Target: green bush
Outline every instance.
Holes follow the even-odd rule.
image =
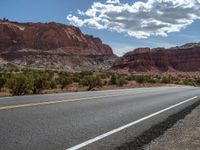
[[[186,79],[182,79],[184,80],[182,81],[184,85],[194,85],[194,84],[193,80],[189,78],[184,78]]]
[[[161,82],[166,84],[171,83],[172,83],[172,81],[170,76],[168,77],[167,78],[166,76],[162,78]]]
[[[62,75],[59,77],[59,82],[61,86],[61,89],[63,89],[67,86],[71,84],[73,81],[71,77]]]
[[[81,73],[79,74],[81,78],[85,76],[90,76],[94,75],[94,72],[90,71],[81,71],[83,72],[79,72]]]
[[[135,80],[136,76],[134,75],[129,75],[127,79],[128,81],[132,81]]]
[[[112,74],[109,84],[112,85],[116,85],[117,83],[117,75],[116,74]]]
[[[0,92],[1,90],[5,85],[6,83],[6,78],[2,76],[1,78],[0,76]]]
[[[124,77],[120,77],[117,81],[117,86],[122,86],[128,83],[128,82]]]
[[[50,88],[53,89],[57,87],[56,82],[55,80],[51,80],[50,83]]]
[[[31,91],[33,87],[33,82],[23,74],[19,73],[21,74],[16,74],[11,77],[8,81],[8,83],[7,83],[9,88],[10,88],[12,95],[23,95],[31,93]]]
[[[198,79],[195,79],[195,82],[196,86],[200,86],[200,78],[196,78]]]
[[[81,79],[80,75],[76,73],[74,73],[72,77],[73,82],[79,83]]]
[[[137,75],[135,78],[135,81],[140,84],[143,84],[147,82],[147,80],[146,76],[141,75]]]
[[[24,70],[23,73],[25,76],[31,80],[33,84],[32,93],[34,94],[38,94],[42,92],[42,90],[51,88],[51,83],[53,80],[53,73],[50,71],[44,71],[46,72],[42,71],[26,70]]]
[[[47,73],[34,73],[33,76],[33,94],[37,94],[42,92],[41,91],[45,89],[49,89],[50,87],[51,79],[49,78],[49,74]]]
[[[159,80],[157,78],[153,78],[153,77],[149,79],[148,82],[151,83],[156,84],[154,83],[159,83]]]
[[[80,83],[80,84],[84,86],[88,86],[88,91],[89,91],[98,86],[102,86],[102,82],[100,77],[95,75],[90,75],[83,77],[83,78]]]

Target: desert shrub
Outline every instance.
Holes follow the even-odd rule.
[[[62,75],[59,77],[59,84],[61,85],[61,89],[63,89],[69,85],[73,82],[73,80],[70,76]]]
[[[50,88],[53,89],[57,87],[57,85],[55,80],[51,80],[50,83]]]
[[[96,75],[95,78],[96,86],[100,86],[99,87],[103,86],[103,83],[101,77],[98,75]]]
[[[112,74],[111,78],[110,79],[109,84],[112,85],[123,86],[123,85],[128,83],[127,79],[128,81],[128,76],[127,76],[123,74]]]
[[[26,76],[24,74],[20,73],[21,74],[15,74],[9,79],[7,83],[9,88],[10,88],[12,95],[23,95],[31,93],[32,87],[33,89],[33,84],[32,80],[31,80]]]
[[[111,78],[109,82],[110,85],[116,85],[117,83],[117,75],[116,74],[112,74]]]
[[[132,81],[135,80],[136,76],[134,75],[129,75],[127,78],[128,81]]]
[[[158,83],[159,83],[159,80],[156,78],[153,77],[149,79],[148,82],[151,83],[155,83],[153,84]]]
[[[6,83],[6,78],[4,76],[0,76],[0,92],[1,90],[5,85]]]
[[[121,77],[117,79],[117,86],[122,86],[128,83],[128,81],[124,78],[126,77]]]
[[[166,77],[166,76],[162,78],[161,82],[166,84],[171,83],[172,80],[171,80],[170,76]]]
[[[53,72],[49,71],[44,71],[46,72],[42,71],[26,70],[24,70],[23,73],[25,76],[31,80],[32,80],[33,84],[32,92],[33,94],[37,94],[42,92],[42,90],[51,88],[51,83],[54,79],[53,78]]]
[[[200,78],[196,78],[198,79],[195,79],[195,84],[196,86],[200,86]]]
[[[190,78],[187,78],[183,79],[182,83],[185,85],[194,85],[194,83],[192,79]]]
[[[143,84],[147,82],[147,80],[146,76],[142,75],[138,75],[135,77],[135,81],[138,83]]]
[[[50,88],[51,79],[50,78],[48,73],[34,73],[33,76],[33,94],[36,94],[41,93],[42,90]]]
[[[99,75],[101,79],[106,79],[107,77],[108,76],[104,73],[102,73]]]
[[[79,73],[74,73],[72,77],[73,82],[75,82],[79,83],[81,79],[81,78]]]
[[[103,85],[108,85],[109,82],[106,80],[104,80],[103,83]]]
[[[44,71],[46,72],[42,71],[26,70],[22,72],[24,73],[23,74],[32,81],[33,84],[32,91],[33,94],[38,94],[42,92],[42,90],[51,88],[51,83],[53,80],[53,73],[49,71]]]
[[[81,78],[85,76],[90,76],[94,75],[94,72],[90,71],[83,71],[79,73],[79,75]]]
[[[98,86],[102,86],[102,82],[100,77],[95,75],[86,75],[88,76],[84,76],[80,83],[80,84],[84,86],[88,86],[88,91],[89,91]]]
[[[49,70],[45,71],[45,73],[47,73],[49,77],[49,78],[53,78],[54,76],[55,71]]]

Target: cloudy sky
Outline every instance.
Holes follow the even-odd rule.
[[[196,42],[200,41],[200,0],[13,0],[0,0],[0,18],[6,17],[11,20],[24,22],[28,21],[35,22],[47,22],[52,21],[70,24],[80,27],[83,32],[88,34],[92,34],[101,38],[103,42],[108,44],[113,48],[115,53],[121,55],[124,53],[137,47],[170,47],[183,44],[189,42]]]

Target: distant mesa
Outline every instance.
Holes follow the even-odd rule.
[[[102,43],[101,39],[90,35],[86,35],[81,32],[79,28],[58,23],[53,22],[45,23],[27,23],[11,22],[5,18],[0,21],[0,67],[7,65],[24,68],[59,70],[71,71],[94,70],[102,71],[102,70],[134,73],[135,72],[187,72],[200,72],[200,43],[189,43],[181,46],[173,47],[168,49],[162,48],[156,48],[152,49],[148,48],[138,48],[125,54],[125,55],[119,58],[113,52],[111,46]]]
[[[107,69],[111,66],[113,62],[117,57],[114,55],[111,47],[107,45],[102,43],[101,39],[88,35],[84,35],[79,28],[72,26],[68,26],[63,24],[51,22],[49,23],[25,23],[11,22],[5,19],[0,21],[0,56],[7,61],[17,64],[21,66],[35,68],[41,68],[58,69],[72,71],[88,69]]]
[[[98,38],[94,38],[93,36],[85,35],[80,31],[80,29],[72,26],[68,26],[63,24],[51,22],[49,23],[25,23],[9,22],[4,20],[0,22],[1,30],[0,29],[1,37],[1,45],[0,50],[16,50],[25,49],[48,50],[56,50],[62,48],[67,53],[75,53],[83,55],[93,54],[96,55],[113,55],[112,48],[107,45],[103,44],[101,40]],[[72,46],[75,50],[71,51]],[[77,52],[76,50],[78,50],[78,53]]]
[[[199,72],[200,70],[200,43],[190,43],[182,46],[179,46],[172,48],[167,49],[163,48],[156,48],[152,49],[148,48],[142,48],[136,49],[133,51],[127,53],[122,57],[118,60],[115,63],[112,67],[112,70],[118,71],[135,72],[173,72],[177,71],[180,72]]]

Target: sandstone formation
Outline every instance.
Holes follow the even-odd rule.
[[[51,22],[49,23],[20,23],[0,20],[0,68],[6,66],[27,68],[73,71],[92,70],[106,70],[124,72],[175,72],[200,72],[200,43],[189,43],[182,46],[179,46],[167,49],[163,48],[156,48],[152,49],[148,48],[139,48],[125,54],[123,57],[119,58],[113,54],[112,48],[105,44],[103,44],[101,40],[92,36],[86,35],[81,32],[79,28],[58,23]]]
[[[121,58],[116,62],[112,68],[112,70],[118,71],[135,72],[165,72],[169,71],[192,72],[196,72],[200,71],[200,43],[191,43],[181,46],[167,49],[161,48],[156,48],[152,49],[148,48],[139,48],[127,53]]]
[[[63,24],[51,22],[49,23],[23,23],[4,21],[0,21],[0,57],[7,61],[20,65],[24,67],[29,67],[49,69],[60,69],[70,71],[77,71],[87,69],[105,69],[110,68],[112,64],[116,57],[113,53],[112,49],[107,45],[102,43],[102,41],[98,38],[92,37],[94,36],[84,35],[80,30],[80,29],[73,26],[68,26]]]

